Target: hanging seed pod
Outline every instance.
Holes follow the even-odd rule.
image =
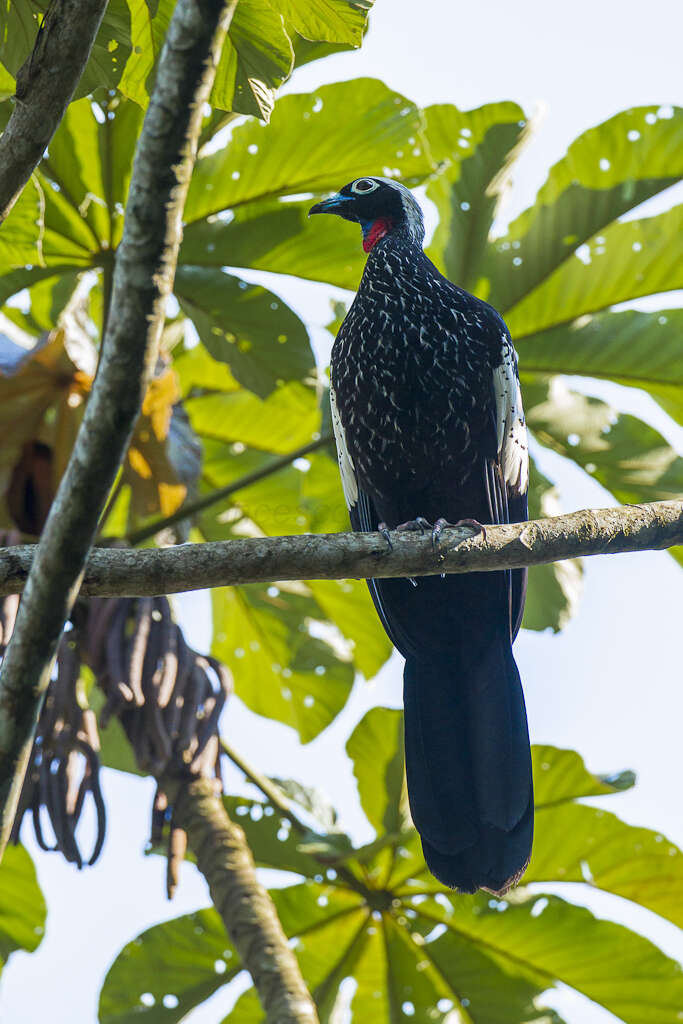
[[[39,721],[11,837],[17,843],[24,813],[30,810],[37,842],[45,850],[58,851],[80,869],[84,863],[94,864],[101,852],[106,830],[106,811],[99,783],[99,739],[94,713],[88,708],[82,708],[76,696],[81,664],[75,630],[71,629],[63,635],[58,652],[54,676],[50,683]],[[96,834],[90,855],[85,859],[81,852],[77,836],[78,824],[89,793],[94,804],[96,823]],[[49,824],[52,840],[46,837],[45,827]]]
[[[83,632],[83,652],[107,700],[99,719],[102,728],[113,714],[118,717],[141,769],[159,779],[167,774],[189,777],[200,775],[214,780],[218,792],[222,792],[220,769],[219,717],[232,688],[232,678],[227,668],[211,657],[200,655],[188,646],[179,627],[174,623],[168,600],[164,597],[138,599],[90,600],[86,627]],[[173,824],[167,794],[158,786],[152,811],[151,843],[158,847],[168,831],[168,866],[167,889],[170,898],[177,887],[178,866],[184,855],[186,838],[179,828]]]
[[[188,646],[165,597],[135,598],[79,599],[59,648],[54,675],[43,706],[12,836],[17,842],[23,814],[30,811],[38,844],[45,850],[58,851],[77,867],[94,863],[101,851],[106,830],[106,814],[99,781],[99,735],[95,716],[78,689],[82,663],[88,664],[106,700],[99,719],[103,729],[113,715],[119,718],[140,769],[160,779],[166,775],[186,777],[201,776],[214,780],[217,792],[222,792],[218,727],[221,712],[233,687],[230,671],[211,656],[202,656]],[[151,840],[157,846],[167,838],[168,864],[167,891],[171,897],[177,885],[179,865],[185,855],[186,835],[173,822],[167,794],[158,786],[152,811]],[[92,850],[87,858],[82,855],[77,836],[78,825],[88,794],[94,803],[97,826]],[[10,640],[19,600],[15,594],[0,601],[0,656]],[[17,543],[19,534],[0,538],[6,544]]]

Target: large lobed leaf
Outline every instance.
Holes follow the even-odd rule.
[[[599,246],[597,236],[626,213],[679,180],[683,174],[683,108],[641,107],[620,113],[578,137],[561,160],[553,166],[533,205],[513,222],[506,233],[489,247],[481,268],[487,299],[508,315],[521,300],[527,302],[527,316],[532,316],[531,303],[525,297],[538,289],[537,305],[545,305],[547,281],[564,265],[567,269],[566,283],[572,294],[563,297],[567,305],[578,297],[579,289],[572,291],[576,250],[591,239]],[[635,266],[639,263],[616,244],[624,233],[615,228],[607,262],[615,265],[619,277],[622,273],[622,263]]]
[[[557,897],[518,890],[507,900],[458,896],[443,888],[428,874],[414,834],[406,830],[400,711],[375,708],[356,727],[348,743],[362,803],[379,836],[373,847],[353,851],[340,833],[298,835],[277,810],[256,800],[228,798],[228,807],[243,827],[258,864],[293,871],[305,881],[271,893],[324,1022],[333,1020],[346,1006],[354,1019],[394,1023],[408,1016],[422,1022],[445,1020],[455,1010],[470,1024],[519,1024],[519,1020],[561,1024],[559,1016],[540,1005],[541,993],[561,982],[601,1004],[627,1024],[674,1024],[683,995],[681,968],[641,936]],[[575,800],[614,793],[633,783],[630,774],[606,778],[589,773],[577,753],[546,746],[533,748],[537,809],[537,839],[527,880],[586,882],[634,901],[678,922],[681,917],[680,901],[671,901],[671,890],[682,891],[683,854],[656,834],[624,824],[611,814]],[[135,974],[126,985],[125,961],[119,957],[105,983],[101,1004],[113,1007],[115,995],[120,1016],[102,1019],[126,1020],[125,1012],[148,1013],[138,1003],[143,978],[155,972],[153,993],[169,991],[174,944],[198,943],[207,987],[216,988],[214,960],[224,960],[225,945],[214,910],[213,920],[198,932],[194,921],[184,917],[146,932],[137,940]],[[225,1023],[262,1022],[262,1012],[252,988],[240,998]],[[169,968],[163,967],[164,950],[168,951]],[[288,794],[296,800],[298,790],[289,786]],[[394,864],[387,875],[387,854]]]
[[[267,121],[273,108],[276,90],[291,75],[295,62],[295,44],[300,36],[329,45],[357,46],[361,44],[372,0],[290,0],[284,5],[267,0],[240,0],[233,15],[218,67],[210,102],[218,109],[256,115]],[[110,0],[90,56],[76,93],[76,99],[101,88],[116,89],[144,108],[148,103],[160,54],[174,7],[174,0]],[[49,6],[48,0],[5,0],[0,32],[0,59],[3,75],[10,80],[3,88],[12,93],[11,80],[31,54],[41,20]]]

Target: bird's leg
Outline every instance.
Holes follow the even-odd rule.
[[[450,523],[444,518],[439,518],[434,525],[432,532],[432,545],[435,550],[439,549],[443,531],[447,528],[455,528],[463,526],[468,526],[474,528],[476,532],[481,533],[484,540],[486,537],[486,529],[478,520],[470,518],[461,519],[454,523]]]

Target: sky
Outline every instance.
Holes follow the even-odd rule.
[[[360,52],[335,56],[299,70],[285,91],[308,91],[328,82],[373,75],[420,104],[451,102],[464,109],[510,98],[538,117],[536,134],[518,162],[504,214],[508,218],[530,203],[548,168],[581,131],[632,105],[681,103],[680,45],[682,8],[675,1],[577,0],[570,6],[537,1],[459,3],[454,0],[377,0],[366,42]],[[680,664],[681,571],[664,551],[587,559],[583,595],[577,615],[561,635],[521,633],[515,649],[526,695],[532,741],[576,748],[597,773],[635,769],[639,782],[633,790],[605,800],[603,805],[633,824],[651,827],[683,846],[683,813],[681,801],[683,694]],[[141,855],[148,831],[152,784],[107,771],[103,781],[110,825],[103,855],[95,868],[78,873],[58,856],[40,854],[24,830],[49,907],[46,936],[36,955],[14,954],[0,981],[0,1020],[19,1024],[48,1019],[54,1024],[95,1024],[97,997],[104,973],[123,945],[150,925],[209,904],[205,884],[192,865],[184,865],[178,894],[171,905],[164,899],[164,862]],[[254,715],[233,698],[223,719],[226,734],[240,737],[241,752],[263,772],[283,773],[321,786],[341,811],[344,825],[359,839],[369,838],[343,748],[347,734],[370,706],[400,704],[401,662],[395,656],[372,683],[357,684],[346,710],[320,738],[303,748],[291,730]],[[683,959],[683,936],[651,913],[583,886],[566,887],[568,898],[648,935],[668,954]],[[596,482],[547,452],[539,458],[541,469],[559,483],[563,510],[614,504]],[[282,281],[269,274],[268,286],[281,293],[310,325],[322,358],[329,343],[321,328],[329,318],[330,288]],[[585,385],[623,410],[647,417],[683,452],[683,435],[645,395],[616,385]],[[207,594],[183,596],[175,605],[190,642],[201,650],[210,644]],[[562,988],[544,998],[572,1024],[609,1024],[613,1016]],[[223,991],[187,1018],[193,1024],[220,1022],[235,996]],[[230,768],[226,783],[232,792],[242,788],[239,774]]]

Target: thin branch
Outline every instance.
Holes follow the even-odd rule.
[[[133,547],[151,538],[164,529],[192,516],[231,495],[259,481],[288,466],[293,461],[332,443],[333,434],[325,434],[319,438],[284,455],[277,457],[261,468],[245,475],[224,486],[185,504],[173,514],[156,520],[133,532],[125,538]]]
[[[469,525],[445,530],[438,551],[433,548],[430,533],[391,532],[391,547],[379,533],[347,533],[272,537],[183,545],[162,549],[127,550],[102,548],[91,551],[80,592],[88,596],[154,596],[229,585],[287,580],[409,577],[526,567],[583,556],[665,549],[683,543],[683,501],[664,501],[647,504],[583,511],[523,523],[486,527],[485,536]],[[22,591],[36,550],[33,545],[0,549],[0,596]]]
[[[302,836],[309,835],[311,830],[296,814],[292,807],[292,802],[279,786],[263,775],[250,765],[225,739],[221,738],[221,747],[223,752],[244,775],[247,780],[260,789],[269,802],[279,813],[283,817],[287,819],[295,830]]]
[[[269,1024],[317,1024],[318,1018],[315,1006],[305,986],[295,954],[289,946],[270,896],[256,878],[254,862],[242,829],[231,821],[211,782],[203,778],[185,782],[165,777],[161,784],[173,805],[174,822],[187,832],[189,846],[197,858],[197,866],[208,882],[211,898],[244,965],[251,975]]]
[[[52,0],[37,35],[32,53],[17,75],[15,107],[0,141],[0,224],[5,219],[30,177],[56,131],[84,70],[107,5],[107,0]]]
[[[59,638],[81,584],[83,570],[100,515],[139,414],[150,368],[154,366],[167,298],[171,290],[180,241],[183,209],[195,156],[204,103],[208,100],[220,51],[237,0],[177,0],[160,60],[155,85],[137,146],[121,243],[116,255],[111,308],[96,379],[67,469],[62,479],[38,547],[12,637],[0,671],[0,856],[9,835],[35,728]]]
[[[293,809],[293,803],[280,787],[249,764],[225,739],[221,738],[220,742],[222,751],[244,775],[247,780],[260,789],[271,805],[284,818],[289,821],[294,830],[303,838],[310,839],[312,830],[301,820]],[[356,877],[347,866],[336,864],[335,869],[338,877],[354,890],[366,899],[371,894],[366,885]],[[311,850],[310,855],[321,863],[321,867],[328,868],[330,863],[328,859]]]

